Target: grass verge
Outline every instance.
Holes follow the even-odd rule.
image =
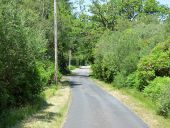
[[[115,87],[114,87],[110,84],[108,84],[102,81],[92,78],[93,81],[97,83],[97,85],[98,85],[110,94],[117,98],[120,101],[131,110],[137,114],[147,125],[148,123],[149,128],[169,128],[170,126],[170,118],[165,118],[156,114],[156,107],[154,103],[148,98],[146,98],[143,94],[138,91],[134,89],[126,88],[119,89]]]
[[[68,66],[68,69],[71,71],[76,69],[80,67],[79,66],[71,65],[70,68],[70,70]]]
[[[36,98],[36,101],[34,105],[26,105],[26,106],[14,109],[7,110],[0,114],[0,128],[37,128],[42,127],[40,128],[47,127],[49,124],[49,128],[53,128],[50,126],[52,122],[54,123],[55,121],[55,128],[59,128],[62,123],[63,119],[65,115],[66,109],[67,109],[70,95],[70,90],[68,84],[69,83],[64,83],[64,85],[59,85],[58,87],[54,86],[54,85],[47,88],[45,90],[37,100]],[[46,125],[43,123],[41,122],[47,122]],[[57,109],[55,112],[54,109],[57,108]],[[36,124],[41,124],[41,126],[39,125]],[[50,122],[51,123],[47,123],[48,122]]]

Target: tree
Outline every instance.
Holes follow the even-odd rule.
[[[2,53],[0,57],[0,109],[4,109],[10,107],[20,106],[24,105],[28,103],[33,103],[35,98],[43,91],[44,87],[51,83],[54,72],[53,68],[54,64],[54,57],[53,24],[53,1],[44,0],[42,1],[27,0],[23,1],[14,0],[12,1],[1,0],[0,3],[0,50]],[[59,21],[59,41],[60,71],[66,70],[67,66],[67,53],[68,47],[66,47],[68,43],[70,43],[69,39],[71,30],[71,21],[69,25],[67,19],[73,17],[71,13],[71,9],[69,4],[67,0],[63,0],[58,3]]]
[[[149,14],[153,14],[157,12],[159,12],[159,6],[157,1],[155,0],[146,0],[144,3],[144,12]]]

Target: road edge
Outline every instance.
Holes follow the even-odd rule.
[[[129,95],[124,94],[120,91],[114,90],[115,89],[111,86],[108,85],[111,85],[104,82],[94,78],[90,77],[89,79],[95,83],[96,83],[97,86],[108,93],[110,95],[114,97],[124,105],[131,111],[139,117],[144,123],[148,125],[149,128],[168,128],[169,124],[169,122],[168,124],[169,118],[166,122],[165,119],[162,117],[157,115],[153,112],[149,111],[149,112],[147,111],[143,111],[146,112],[141,114],[139,111],[144,110],[148,110],[144,108],[143,108],[141,104],[139,103],[133,103],[132,102],[132,101],[136,101],[135,98]],[[130,99],[130,102],[133,104],[129,104],[126,102],[125,102],[125,99],[128,100],[128,103]],[[124,96],[122,97],[126,98],[124,99],[120,98],[119,95]],[[139,107],[140,110],[136,110],[136,107]],[[134,104],[137,106],[132,107]],[[115,92],[120,94],[113,94],[116,93]],[[165,125],[161,123],[163,123],[164,121]],[[145,116],[147,117],[144,117]]]
[[[67,106],[67,108],[65,112],[63,120],[61,124],[61,127],[59,128],[63,128],[67,120],[68,116],[68,115],[72,101],[72,92],[69,84],[70,92],[68,101],[67,104],[66,108]]]

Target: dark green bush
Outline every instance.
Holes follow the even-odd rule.
[[[54,63],[53,63],[49,61],[42,61],[44,62],[40,61],[37,61],[36,64],[37,69],[39,73],[41,80],[43,83],[43,85],[47,85],[51,83],[53,81],[54,75]]]
[[[152,81],[156,76],[155,77],[155,73],[152,69],[152,71],[147,70],[149,71],[139,71],[138,77],[139,81],[139,85],[138,88],[141,92],[145,87],[146,86],[147,86],[151,80]]]
[[[0,10],[0,52],[1,50],[0,59],[0,105],[2,103],[4,108],[19,106],[23,105],[27,103],[32,103],[33,99],[40,94],[43,88],[40,76],[35,63],[36,59],[40,59],[44,55],[46,47],[46,42],[44,34],[39,27],[32,22],[33,18],[34,18],[38,20],[39,15],[35,13],[32,18],[33,12],[23,9],[21,3],[15,0],[14,1],[6,2],[4,0]],[[32,23],[31,25],[26,23]]]
[[[6,87],[5,89],[2,85],[4,84],[2,83],[0,83],[1,84],[0,89],[0,111],[2,111],[7,105],[9,96],[7,92]]]
[[[149,55],[141,59],[138,65],[139,78],[140,82],[140,87],[139,85],[140,90],[144,89],[144,87],[148,85],[150,81],[154,79],[157,76],[162,76],[160,77],[166,76],[170,76],[170,40],[167,41],[162,43],[159,43],[152,51]]]
[[[139,81],[138,76],[138,72],[133,72],[135,73],[130,74],[127,78],[125,83],[127,87],[132,87],[139,88]]]

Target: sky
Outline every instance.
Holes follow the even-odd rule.
[[[164,5],[168,5],[170,8],[170,0],[157,0],[160,4]],[[77,1],[81,1],[79,0],[70,0],[73,4],[74,7],[78,6],[77,5]],[[91,0],[84,0],[85,4],[85,5],[89,5],[91,2]],[[79,12],[80,10],[78,7],[75,11],[75,12]]]
[[[170,0],[156,0],[161,3],[159,4],[168,5],[170,8]]]

